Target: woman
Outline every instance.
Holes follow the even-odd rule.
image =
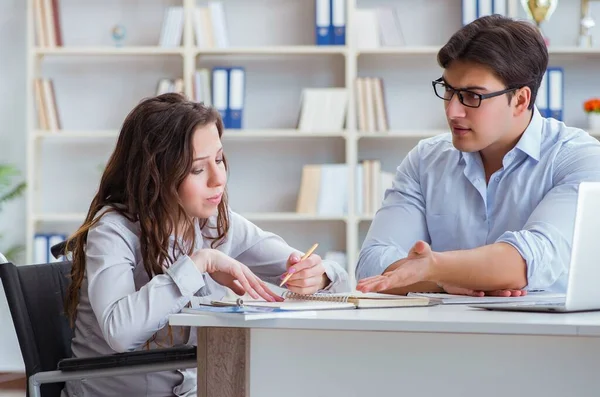
[[[165,94],[142,102],[126,117],[116,147],[109,161],[84,223],[68,242],[73,257],[72,280],[67,296],[66,311],[74,323],[73,355],[79,358],[133,350],[158,348],[184,344],[196,345],[196,335],[186,327],[171,327],[167,325],[169,315],[180,312],[195,294],[211,301],[223,298],[228,288],[241,295],[247,293],[256,299],[281,300],[260,279],[276,284],[285,273],[294,273],[285,286],[295,292],[309,294],[322,290],[345,291],[349,289],[348,275],[338,264],[322,260],[314,254],[299,263],[300,253],[287,245],[280,237],[262,230],[228,208],[226,187],[227,169],[220,138],[223,132],[222,122],[216,110],[187,100],[179,94]],[[98,396],[133,395],[137,396],[196,395],[196,369],[183,369],[175,371],[68,382],[63,392],[64,396]]]

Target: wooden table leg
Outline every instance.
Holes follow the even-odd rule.
[[[198,379],[198,397],[249,397],[250,330],[245,328],[200,327],[197,329],[198,353],[198,369],[197,373]]]

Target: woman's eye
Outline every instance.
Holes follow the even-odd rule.
[[[197,170],[193,170],[192,173],[192,174],[197,175],[203,172],[203,169],[195,169]]]

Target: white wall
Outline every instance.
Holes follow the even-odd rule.
[[[25,175],[25,66],[26,62],[25,53],[25,18],[26,0],[0,0],[0,7],[0,163],[14,163]],[[23,371],[22,359],[2,287],[0,285],[0,372]],[[0,213],[0,234],[5,235],[0,242],[0,251],[5,247],[14,243],[23,243],[25,232],[25,207],[24,200],[20,199],[3,207]]]

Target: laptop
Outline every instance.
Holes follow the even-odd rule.
[[[579,187],[570,263],[567,288],[564,300],[558,301],[500,303],[469,305],[473,307],[491,310],[540,312],[572,312],[600,310],[600,289],[598,285],[600,281],[600,264],[597,258],[599,254],[600,216],[600,182],[581,182]]]

